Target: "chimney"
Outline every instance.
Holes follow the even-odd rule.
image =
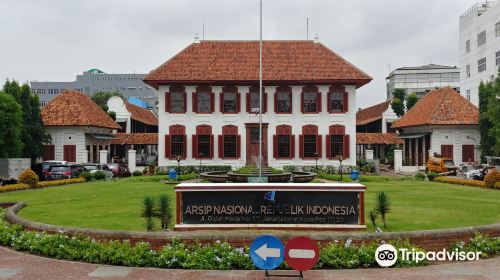
[[[200,43],[200,41],[198,33],[195,33],[194,39],[194,43]]]

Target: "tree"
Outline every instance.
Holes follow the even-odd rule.
[[[396,98],[400,100],[400,101],[404,103],[406,95],[406,93],[405,89],[397,88],[393,91],[393,98]]]
[[[481,156],[481,161],[484,161],[484,157],[493,155],[493,148],[495,145],[495,139],[494,135],[490,133],[490,129],[493,127],[493,123],[495,123],[495,119],[491,119],[488,111],[489,103],[494,95],[494,91],[495,91],[493,82],[486,82],[488,83],[481,82],[479,88],[479,130],[481,138],[479,148]],[[490,106],[494,107],[494,105]]]
[[[391,102],[391,107],[395,114],[399,117],[403,116],[405,113],[404,103],[398,98],[393,98]]]
[[[418,98],[416,94],[417,93],[412,93],[407,97],[406,102],[406,109],[407,113],[418,101]]]
[[[376,209],[375,207],[376,212],[380,214],[384,225],[384,228],[386,228],[386,214],[389,213],[390,209],[390,202],[388,197],[386,193],[382,191],[377,194]]]
[[[489,141],[490,141],[492,153],[489,155],[496,156],[500,156],[500,122],[497,120],[500,120],[500,66],[497,77],[494,81],[489,82],[491,85],[491,91],[489,97],[487,107],[486,117],[491,125],[487,135]]]
[[[13,96],[0,92],[0,158],[20,157],[21,155],[23,144],[21,140],[21,134],[23,122],[22,117],[23,113],[20,105],[18,104]]]
[[[34,95],[31,91],[30,86],[26,83],[21,86],[14,80],[12,81],[7,81],[4,85],[4,92],[12,96],[21,107],[22,109],[22,128],[20,138],[23,145],[21,157],[31,158],[33,162],[43,154],[43,144],[50,142],[50,136],[45,131],[42,121],[38,96]]]
[[[100,106],[103,111],[108,112],[108,109],[107,102],[111,97],[116,96],[120,97],[120,98],[124,99],[124,97],[121,93],[117,92],[97,92],[93,94],[91,98],[96,104]]]

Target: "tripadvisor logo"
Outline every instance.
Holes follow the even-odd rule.
[[[378,247],[375,252],[375,258],[378,264],[382,267],[389,267],[394,265],[398,259],[399,254],[401,261],[414,261],[418,263],[425,260],[430,261],[467,261],[478,260],[482,252],[471,252],[459,251],[456,249],[453,251],[448,251],[444,249],[440,251],[431,251],[425,252],[421,251],[417,251],[413,248],[410,250],[406,248],[400,248],[398,255],[398,250],[393,246],[389,244],[383,244]]]

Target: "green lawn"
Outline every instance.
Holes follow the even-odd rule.
[[[173,186],[155,182],[125,181],[96,182],[70,185],[59,187],[13,192],[0,194],[0,202],[15,201],[25,201],[29,205],[20,212],[21,216],[31,220],[58,225],[107,229],[144,230],[144,222],[140,216],[142,199],[146,194],[157,196],[162,193],[170,194],[174,203]],[[386,191],[392,203],[391,213],[387,215],[388,231],[401,231],[459,227],[496,223],[500,222],[500,190],[495,190],[439,183],[410,181],[392,181],[388,182],[365,182],[368,188],[365,200],[366,210],[366,222],[369,226],[369,230],[373,231],[368,216],[368,211],[374,207],[376,193],[380,191]]]

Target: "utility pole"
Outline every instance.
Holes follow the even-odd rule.
[[[306,40],[308,40],[309,29],[309,25],[308,16],[306,19]]]
[[[260,0],[260,27],[259,50],[259,158],[258,156],[259,177],[262,177],[262,137],[262,107],[263,103],[262,82],[262,0]]]

